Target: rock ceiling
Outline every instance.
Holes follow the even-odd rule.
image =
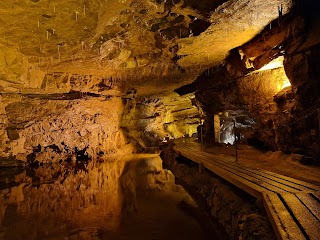
[[[221,63],[232,49],[242,45],[251,39],[263,29],[273,20],[279,17],[278,7],[282,6],[282,14],[289,12],[291,7],[291,1],[276,0],[169,0],[20,0],[1,0],[0,8],[0,91],[10,92],[10,83],[26,84],[30,87],[37,86],[45,74],[58,72],[62,73],[104,76],[117,76],[125,81],[133,80],[136,86],[152,86],[144,94],[160,91],[159,86],[166,90],[187,84],[194,80],[201,71]],[[27,72],[22,68],[30,68]]]

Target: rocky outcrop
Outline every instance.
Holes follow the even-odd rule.
[[[248,119],[256,120],[248,139],[270,149],[298,152],[303,148],[305,153],[311,156],[317,156],[319,152],[316,139],[319,134],[316,111],[319,107],[318,82],[319,31],[318,2],[314,0],[303,3],[299,0],[291,1],[235,0],[197,1],[192,0],[162,1],[114,0],[107,2],[90,0],[85,3],[70,1],[59,3],[41,1],[11,2],[4,0],[0,5],[3,10],[0,19],[11,24],[0,26],[1,37],[0,42],[0,91],[2,95],[0,101],[0,145],[3,155],[7,157],[10,151],[24,159],[40,144],[41,150],[49,146],[45,151],[52,155],[55,149],[64,152],[63,141],[42,140],[38,143],[27,136],[32,128],[49,130],[57,139],[57,132],[49,127],[42,127],[40,122],[49,121],[44,112],[69,120],[58,121],[56,125],[60,130],[74,120],[87,126],[82,120],[72,116],[66,109],[75,110],[74,104],[78,99],[105,98],[123,98],[126,106],[123,115],[121,108],[116,110],[123,117],[121,125],[127,136],[143,148],[157,142],[168,134],[175,138],[195,132],[198,118],[206,118],[206,129],[212,132],[214,128],[212,118],[217,114],[227,111],[246,113]],[[100,139],[96,150],[88,150],[90,156],[94,151],[105,152],[113,148]],[[81,133],[78,149],[88,148],[87,141],[98,143],[92,138],[101,138],[100,134],[87,140]],[[281,92],[284,71],[293,87],[288,93]],[[195,93],[195,101],[187,97],[179,98],[172,93],[174,89],[181,95]],[[267,70],[277,59],[284,59],[282,64]],[[126,95],[131,88],[136,90],[134,99]],[[116,134],[108,128],[103,130],[105,136]],[[79,105],[82,110],[90,108],[83,103],[79,100]],[[106,123],[114,117],[104,113]],[[76,145],[68,143],[68,148],[74,149]],[[94,116],[100,112],[91,111],[89,115]],[[99,103],[98,108],[110,108]],[[71,131],[72,138],[79,136]],[[10,96],[11,101],[5,94],[17,94]],[[22,23],[20,15],[26,16]],[[25,147],[31,148],[23,153]]]
[[[193,83],[175,90],[181,95],[196,91],[196,97],[207,116],[205,126],[208,131],[213,131],[213,116],[224,111],[239,111],[246,114],[248,119],[254,119],[252,126],[245,136],[250,143],[263,148],[288,152],[304,154],[317,159],[319,155],[318,139],[319,133],[318,113],[319,103],[319,71],[318,67],[319,47],[319,38],[315,36],[315,25],[319,23],[319,19],[315,15],[305,16],[306,6],[302,4],[305,11],[301,11],[299,3],[291,13],[271,22],[261,33],[245,44],[232,50],[225,63],[204,72]],[[318,9],[318,5],[311,1],[309,7],[313,6]]]
[[[2,157],[7,157],[12,156],[24,161],[31,162],[35,161],[48,163],[69,159],[74,155],[80,154],[84,154],[88,157],[94,157],[98,154],[112,155],[117,154],[131,153],[134,149],[126,140],[119,126],[123,106],[120,98],[93,97],[87,96],[81,98],[70,100],[62,100],[46,99],[25,97],[16,96],[15,100],[11,95],[3,96],[2,102],[6,103],[3,115],[6,123],[2,125],[2,138],[1,153]]]
[[[111,0],[107,2],[96,0],[89,0],[84,3],[68,0],[63,2],[29,1],[12,3],[8,0],[3,0],[0,4],[2,11],[0,21],[11,23],[1,25],[0,30],[2,34],[0,40],[0,90],[5,92],[20,91],[31,88],[41,88],[44,75],[57,73],[64,75],[75,74],[117,78],[133,86],[142,80],[143,85],[149,87],[149,95],[151,88],[157,95],[160,89],[154,89],[153,85],[156,78],[161,91],[170,91],[193,81],[200,72],[210,66],[219,65],[229,53],[230,49],[234,48],[247,42],[257,34],[271,21],[278,18],[279,14],[277,8],[282,4],[282,14],[286,15],[292,9],[293,1],[271,0],[267,2],[262,0],[228,0],[192,0],[158,1],[148,0],[144,1],[136,0]],[[48,79],[52,84],[61,84],[59,77],[53,81]],[[85,78],[83,82],[92,81]],[[23,20],[18,16],[25,16]]]
[[[311,24],[310,19],[306,19],[308,25],[301,25],[302,21],[296,22],[292,22],[290,27],[291,31],[287,31],[285,27],[278,30],[279,33],[286,33],[285,37],[275,45],[283,47],[277,51],[282,51],[286,53],[284,56],[284,66],[285,74],[280,75],[287,76],[292,86],[279,92],[278,91],[273,94],[269,94],[270,97],[274,95],[274,101],[265,101],[269,107],[260,108],[260,114],[253,114],[256,119],[260,119],[260,126],[266,126],[270,129],[266,131],[265,127],[260,130],[268,135],[259,137],[264,142],[272,149],[279,149],[288,152],[300,153],[308,155],[317,159],[319,155],[318,140],[319,132],[317,108],[319,108],[319,98],[318,91],[319,87],[318,80],[320,75],[317,67],[319,54],[319,39],[311,37],[312,27],[317,21],[314,17]],[[275,37],[273,33],[265,42],[270,45]],[[259,79],[269,78],[274,81],[278,78],[274,76],[267,77],[264,73]],[[262,56],[268,56],[268,51],[264,51]],[[299,16],[294,18],[294,21],[303,17]],[[251,43],[251,48],[255,49],[255,44]],[[260,106],[259,101],[256,106]],[[270,107],[274,110],[270,111]]]
[[[191,135],[197,132],[197,127],[200,121],[198,108],[194,104],[194,95],[192,94],[182,97],[180,97],[176,94],[170,94],[157,97],[148,97],[127,99],[126,102],[125,109],[121,123],[121,127],[124,128],[128,135],[133,141],[138,143],[143,148],[157,146],[167,135],[171,138],[179,138],[185,135]]]

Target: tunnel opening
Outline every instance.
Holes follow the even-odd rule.
[[[250,116],[248,112],[243,110],[229,110],[227,111],[217,113],[219,114],[214,114],[213,120],[214,132],[214,138],[216,143],[222,143],[227,144],[234,145],[236,141],[239,143],[248,143],[248,137],[253,128],[256,123],[254,119]]]

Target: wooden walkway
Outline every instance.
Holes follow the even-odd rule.
[[[216,157],[214,155],[191,148],[186,144],[177,144],[174,148],[175,152],[197,163],[202,165],[209,170],[239,188],[256,198],[262,201],[264,205],[278,239],[303,239],[320,240],[320,187],[306,182],[268,171],[257,169],[248,168],[234,161],[226,160]]]

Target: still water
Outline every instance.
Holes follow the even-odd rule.
[[[206,230],[193,214],[187,211],[184,206],[193,209],[197,209],[196,204],[181,186],[175,184],[175,179],[171,172],[163,169],[160,157],[156,155],[135,155],[121,159],[106,159],[102,161],[90,162],[86,164],[68,164],[44,165],[34,169],[14,169],[14,173],[4,173],[13,169],[1,169],[0,180],[0,239],[9,240],[24,239],[22,240],[37,239],[87,240],[96,239],[141,239],[187,239],[220,239]]]

